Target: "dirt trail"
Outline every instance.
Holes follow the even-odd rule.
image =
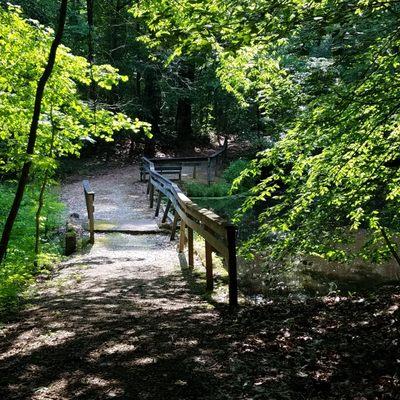
[[[376,295],[329,296],[301,301],[284,297],[270,299],[263,306],[242,308],[237,314],[229,314],[223,306],[216,308],[199,295],[204,292],[204,285],[186,266],[167,236],[159,234],[132,236],[119,233],[96,235],[96,243],[88,252],[64,262],[54,279],[33,286],[31,304],[10,322],[0,327],[0,400],[86,400],[105,399],[199,400],[258,399],[278,400],[399,399],[400,388],[399,373],[399,334],[400,286],[384,288]],[[145,187],[137,182],[137,168],[129,167],[90,178],[97,193],[97,213],[105,218],[132,217],[136,211],[151,218],[143,194]],[[72,211],[85,215],[80,181],[64,186],[63,197]],[[124,197],[126,206],[121,213],[111,193]]]
[[[154,211],[149,208],[146,196],[146,185],[138,181],[139,175],[139,169],[136,165],[125,167],[108,169],[99,174],[89,177],[91,188],[95,193],[95,229],[99,231],[136,232],[158,232],[158,227],[154,218]],[[83,199],[82,182],[82,177],[76,177],[74,182],[64,185],[62,189],[62,199],[68,206],[70,213],[77,213],[84,220],[87,214]]]
[[[219,316],[207,303],[191,292],[186,281],[188,270],[182,271],[175,244],[165,235],[143,235],[135,236],[118,233],[96,234],[96,244],[85,254],[76,256],[62,264],[60,270],[53,279],[36,287],[37,292],[31,306],[20,315],[20,321],[8,326],[1,332],[5,339],[2,343],[0,357],[0,376],[7,376],[7,382],[0,378],[0,399],[7,399],[144,398],[200,398],[206,387],[208,348],[202,345],[202,324],[211,325]],[[154,219],[145,198],[145,184],[137,182],[138,172],[137,167],[129,167],[90,178],[96,193],[96,218],[121,222],[141,218]],[[62,196],[70,211],[85,215],[81,179],[63,187]]]

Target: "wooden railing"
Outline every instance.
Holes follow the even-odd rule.
[[[95,193],[91,190],[90,185],[88,180],[84,180],[83,182],[83,186],[86,204],[88,216],[88,221],[90,236],[90,243],[94,245],[94,201]]]
[[[156,171],[155,165],[151,159],[143,157],[142,160],[144,168],[149,175],[148,184],[148,189],[150,208],[154,208],[154,202],[155,192],[158,192],[155,213],[158,217],[160,210],[161,202],[163,195],[167,198],[167,202],[162,220],[165,221],[169,210],[173,207],[175,211],[172,228],[171,239],[174,238],[177,225],[180,219],[180,229],[179,252],[183,254],[187,241],[188,249],[188,263],[190,267],[194,266],[193,232],[195,231],[205,239],[207,290],[213,290],[213,272],[212,253],[215,252],[219,254],[224,258],[226,267],[229,275],[229,304],[236,307],[238,303],[237,270],[236,255],[236,227],[211,211],[200,207],[189,199],[181,190],[177,185]]]
[[[193,166],[193,178],[196,178],[197,167],[204,163],[207,167],[207,183],[210,185],[214,177],[217,176],[218,172],[227,156],[228,143],[226,138],[223,145],[223,146],[213,154],[209,156],[178,157],[174,157],[152,158],[146,159],[149,161],[154,162],[156,170],[165,165],[170,164],[182,166]],[[143,180],[142,172],[141,174],[141,180]]]

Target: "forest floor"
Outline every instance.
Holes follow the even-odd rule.
[[[400,399],[399,309],[400,305],[400,286],[386,286],[373,293],[344,296],[333,295],[300,300],[283,297],[268,298],[262,306],[244,306],[232,313],[225,305],[207,301],[196,275],[187,268],[183,258],[178,256],[174,243],[164,234],[127,235],[123,233],[96,234],[96,244],[85,253],[71,258],[63,263],[50,280],[39,282],[31,289],[31,297],[25,309],[0,326],[0,399],[60,400],[65,399],[250,399]],[[116,220],[130,218],[133,212],[151,219],[144,197],[145,186],[137,182],[137,167],[104,171],[90,179],[97,194],[96,214]],[[64,185],[63,196],[71,211],[84,215],[84,209],[80,179]],[[106,199],[114,191],[123,202]]]

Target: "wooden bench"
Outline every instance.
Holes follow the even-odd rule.
[[[159,165],[155,167],[156,171],[162,174],[169,175],[177,175],[176,179],[180,181],[182,178],[182,165],[180,164],[178,165]],[[144,181],[149,172],[147,171],[143,165],[141,165],[140,170],[140,181]]]

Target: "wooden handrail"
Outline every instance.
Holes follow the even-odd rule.
[[[94,245],[94,201],[95,193],[91,190],[89,181],[88,180],[84,180],[83,182],[83,186],[86,204],[88,216],[88,220],[90,236],[90,243]]]
[[[155,163],[181,162],[187,162],[189,163],[199,161],[206,161],[210,158],[212,159],[217,158],[222,154],[226,153],[228,146],[227,147],[228,143],[226,138],[223,145],[219,150],[218,150],[213,153],[212,155],[208,156],[199,156],[177,157],[167,157],[153,158],[149,158],[147,159]]]
[[[196,176],[196,167],[203,163],[207,162],[207,181],[210,186],[212,179],[212,169],[214,164],[216,170],[215,174],[216,176],[218,165],[221,165],[226,155],[228,147],[228,142],[227,138],[225,138],[223,146],[213,154],[209,156],[202,156],[180,157],[173,157],[151,158],[146,158],[146,160],[151,162],[155,164],[157,169],[158,164],[163,164],[173,163],[181,165],[192,166],[194,167],[193,174],[193,178],[197,177]],[[143,180],[142,171],[141,173],[140,179]]]
[[[181,221],[179,251],[183,253],[186,240],[186,227],[188,231],[188,238],[189,266],[193,268],[193,230],[205,239],[206,247],[207,288],[211,290],[213,286],[212,261],[212,252],[217,252],[224,257],[229,276],[229,305],[235,307],[238,303],[237,275],[236,252],[236,227],[210,210],[200,207],[186,196],[178,186],[158,172],[156,170],[154,162],[150,159],[143,157],[142,160],[144,168],[149,175],[148,186],[148,191],[150,203],[150,207],[154,207],[154,191],[158,191],[156,211],[156,215],[158,215],[163,194],[168,200],[167,209],[172,205],[175,210],[175,217],[173,231],[171,237],[174,237],[178,217]]]

